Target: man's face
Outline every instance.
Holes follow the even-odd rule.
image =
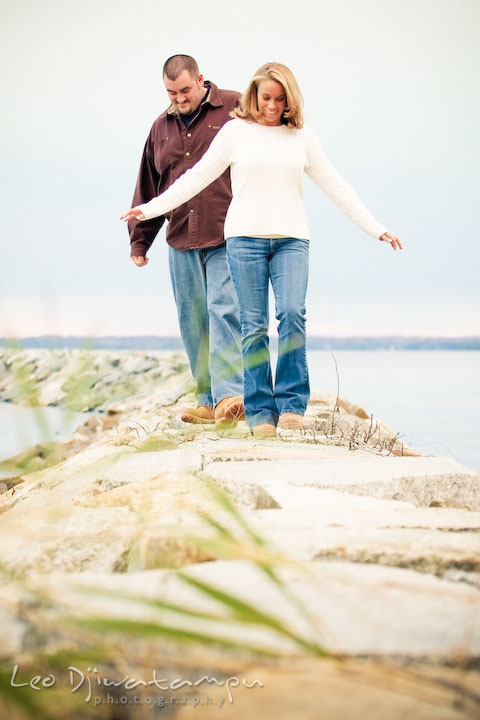
[[[195,111],[199,106],[206,92],[203,82],[203,76],[199,75],[196,77],[192,76],[187,70],[183,70],[176,80],[173,81],[164,76],[163,80],[169,97],[171,102],[178,110],[182,114],[186,115]]]

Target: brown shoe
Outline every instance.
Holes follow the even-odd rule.
[[[215,424],[217,428],[222,429],[232,428],[236,426],[239,421],[245,419],[244,405],[242,396],[230,396],[222,399],[215,407]]]
[[[212,407],[206,406],[201,405],[196,408],[186,408],[184,412],[181,417],[183,422],[198,424],[202,424],[213,423],[215,419],[213,409]]]
[[[272,424],[267,423],[263,423],[253,427],[252,432],[254,437],[258,439],[269,438],[276,437],[276,427]]]
[[[295,413],[285,412],[280,415],[278,424],[281,429],[303,429],[305,426],[305,422],[303,416]]]

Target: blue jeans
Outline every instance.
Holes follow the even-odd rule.
[[[226,248],[224,244],[216,247],[179,251],[169,246],[169,266],[182,339],[188,356],[192,374],[196,383],[197,404],[213,407],[225,397],[243,395],[243,372],[242,368],[240,318],[236,294],[232,284],[226,260]]]
[[[303,415],[306,409],[310,392],[306,352],[305,301],[308,279],[309,244],[307,240],[292,238],[273,239],[245,237],[227,238],[227,260],[239,301],[242,333],[242,350],[244,369],[244,398],[246,418],[250,428],[262,423],[276,424],[281,413],[288,412]],[[269,279],[273,287],[279,336],[278,355],[274,388],[272,382],[268,334],[268,289]]]

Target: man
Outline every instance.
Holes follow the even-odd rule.
[[[228,171],[193,199],[165,216],[145,222],[130,221],[131,258],[139,268],[148,263],[147,252],[164,222],[168,218],[167,239],[169,246],[169,267],[182,337],[196,384],[197,407],[187,409],[181,419],[186,422],[203,423],[214,422],[219,427],[233,426],[244,417],[240,322],[237,298],[228,270],[223,229],[225,217],[231,198],[230,176]],[[163,81],[172,105],[155,120],[146,142],[132,204],[135,206],[148,201],[162,192],[203,156],[221,126],[230,119],[229,113],[239,102],[239,93],[220,89],[212,82],[205,82],[194,59],[186,55],[174,55],[166,61],[163,70]]]

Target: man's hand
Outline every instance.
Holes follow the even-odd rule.
[[[141,267],[147,264],[148,264],[149,259],[147,257],[141,256],[131,256],[132,261],[139,267]]]

